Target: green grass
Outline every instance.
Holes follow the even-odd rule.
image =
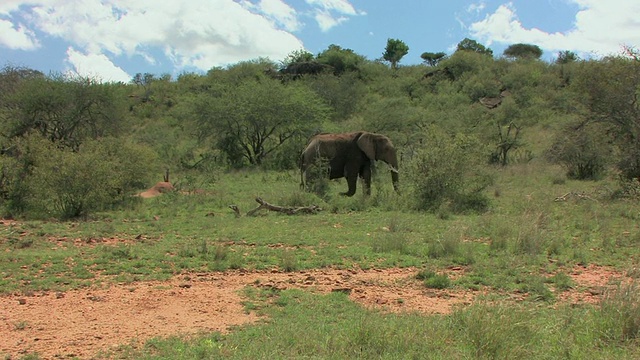
[[[603,308],[562,306],[557,309],[498,303],[480,303],[454,311],[451,315],[418,316],[411,314],[392,314],[367,310],[351,302],[346,295],[339,293],[320,295],[298,290],[251,292],[251,308],[270,316],[263,324],[239,327],[226,336],[219,333],[205,334],[187,339],[176,337],[149,340],[143,349],[135,350],[124,347],[117,354],[126,358],[147,359],[205,359],[214,358],[237,359],[441,359],[552,359],[563,358],[634,359],[637,355],[637,333],[633,339],[623,338],[623,330],[628,322],[628,317],[607,322],[603,316]],[[615,301],[609,305],[620,305]]]
[[[418,267],[425,270],[425,288],[490,289],[489,301],[461,309],[448,316],[393,315],[364,310],[340,294],[322,295],[292,291],[250,296],[247,305],[249,311],[262,311],[270,316],[266,324],[239,328],[227,335],[207,334],[191,339],[154,339],[140,352],[131,353],[130,358],[449,358],[631,358],[640,351],[636,329],[639,322],[636,287],[607,297],[614,307],[568,307],[558,303],[556,294],[574,286],[566,272],[576,265],[607,265],[639,278],[640,238],[640,206],[634,201],[608,198],[617,184],[608,178],[597,182],[557,181],[557,170],[532,162],[495,170],[496,180],[486,192],[491,195],[490,211],[480,215],[434,214],[405,210],[412,193],[394,194],[388,181],[375,180],[371,198],[363,198],[361,191],[352,198],[338,197],[346,182],[330,182],[325,199],[298,191],[298,172],[279,173],[258,171],[219,173],[206,194],[187,195],[169,194],[141,202],[137,207],[124,211],[99,214],[86,222],[27,221],[0,228],[0,292],[8,293],[67,290],[101,282],[128,282],[167,278],[185,271],[221,271],[229,269],[275,269],[293,271],[325,267],[348,268]],[[317,215],[288,216],[262,210],[255,216],[236,217],[228,205],[237,205],[243,214],[259,205],[253,200],[258,196],[273,204],[290,206],[317,205],[325,209]],[[517,304],[505,301],[511,293],[528,293],[527,301]],[[447,267],[464,267],[464,274],[454,280],[445,275]],[[574,191],[588,197],[567,197],[565,201],[555,201],[557,197]],[[101,239],[121,239],[118,244],[106,243]],[[610,310],[624,308],[624,314]]]

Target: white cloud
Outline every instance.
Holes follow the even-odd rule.
[[[117,82],[121,81],[126,83],[130,81],[132,77],[119,67],[114,64],[103,54],[86,54],[69,47],[67,51],[67,63],[73,68],[68,72],[86,77],[97,77],[104,81],[113,82]]]
[[[255,9],[270,18],[287,31],[296,31],[301,30],[302,24],[299,20],[296,10],[281,0],[260,0],[258,4],[254,6],[249,3],[247,4],[249,8]]]
[[[477,2],[479,3],[474,3],[470,4],[467,8],[467,12],[472,13],[479,13],[483,11],[486,7],[486,3],[482,2]]]
[[[35,37],[33,32],[21,25],[16,28],[12,22],[0,19],[0,45],[10,49],[25,50],[32,50],[39,47],[39,43]]]
[[[506,44],[523,43],[535,44],[547,51],[555,51],[568,50],[585,53],[595,53],[605,55],[619,52],[622,45],[637,46],[640,42],[640,21],[638,17],[640,13],[640,3],[636,0],[568,0],[577,4],[581,8],[576,15],[573,29],[566,32],[549,33],[536,28],[524,28],[516,13],[516,9],[512,3],[502,5],[494,12],[481,21],[473,23],[469,28],[472,36],[489,45],[494,42]]]
[[[325,32],[338,25],[348,20],[348,16],[366,15],[366,12],[358,11],[346,0],[305,0],[307,4],[313,7],[313,16],[322,31]]]
[[[321,30],[321,31],[325,32],[347,20],[347,18],[343,17],[338,17],[325,10],[317,10],[314,16]]]
[[[17,34],[23,34],[21,41],[23,47],[28,46],[28,39],[32,39],[32,46],[38,42],[31,35],[36,33],[61,39],[77,50],[69,51],[69,62],[81,61],[79,54],[103,55],[102,60],[123,56],[129,57],[140,56],[151,64],[159,60],[153,57],[160,50],[173,61],[176,72],[188,67],[195,67],[202,70],[259,57],[268,57],[274,60],[282,59],[293,50],[303,48],[302,42],[289,32],[300,27],[294,10],[280,0],[261,0],[258,6],[262,14],[254,13],[235,0],[192,0],[183,2],[147,0],[32,0],[28,1],[2,0],[0,14],[15,14],[21,17],[29,28],[18,27],[9,20],[0,20],[0,46],[9,47],[8,34],[12,33],[13,49],[19,44]],[[107,66],[106,72],[113,70],[113,66]]]

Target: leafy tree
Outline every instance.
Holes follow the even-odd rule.
[[[556,64],[567,64],[573,62],[575,62],[579,60],[579,58],[577,54],[571,51],[567,50],[563,51],[558,52],[558,55],[555,61]]]
[[[392,69],[397,69],[399,61],[409,52],[409,48],[403,41],[396,39],[388,39],[384,54],[383,55],[383,59],[391,64]]]
[[[358,71],[361,65],[367,61],[363,56],[356,54],[352,49],[344,49],[337,45],[332,44],[325,50],[317,55],[317,60],[318,62],[332,67],[335,75],[340,75],[346,72]]]
[[[435,66],[447,55],[443,52],[439,52],[435,53],[429,52],[425,52],[421,54],[421,58],[422,58],[424,62],[430,66]]]
[[[13,94],[18,91],[20,86],[31,79],[40,78],[44,78],[44,74],[39,71],[23,67],[17,67],[6,65],[0,72],[0,108],[9,105],[7,102],[9,95]]]
[[[359,80],[359,74],[355,72],[348,72],[336,77],[332,74],[322,74],[311,78],[305,79],[305,83],[319,95],[332,109],[331,116],[331,121],[343,121],[355,114],[360,110],[362,101],[366,95],[368,90],[365,84]]]
[[[464,77],[479,73],[494,66],[494,62],[493,58],[477,52],[471,51],[457,51],[449,57],[441,61],[438,67],[446,70],[450,77],[454,80],[459,80]]]
[[[259,80],[246,80],[238,84],[225,84],[220,93],[212,96],[201,96],[195,103],[193,115],[196,119],[201,139],[215,139],[232,164],[240,166],[242,160],[254,165],[260,165],[268,155],[294,137],[305,135],[317,128],[321,122],[327,120],[328,108],[311,89],[297,82],[284,84],[277,80],[268,78]]]
[[[457,46],[456,52],[461,51],[472,51],[480,54],[492,56],[494,52],[489,48],[487,48],[483,45],[474,40],[468,38],[464,38]]]
[[[280,71],[283,74],[290,75],[294,80],[304,75],[316,75],[326,71],[330,71],[331,67],[321,63],[315,60],[312,54],[304,50],[298,50],[289,54],[282,64],[282,67]]]
[[[5,105],[7,112],[0,115],[4,117],[2,132],[7,138],[11,138],[24,135],[31,131],[36,131],[49,140],[76,150],[86,138],[95,138],[119,134],[122,129],[124,118],[124,112],[123,97],[117,84],[103,84],[89,78],[64,78],[34,77],[23,83],[16,92],[7,99]]]
[[[622,155],[618,163],[618,168],[627,179],[640,178],[640,51],[631,47],[625,47],[623,55],[607,58],[597,63],[587,62],[581,77],[573,81],[572,85],[580,89],[589,112],[587,115],[589,120],[599,121],[613,126]]]
[[[583,124],[570,124],[558,134],[551,148],[547,152],[547,156],[551,161],[561,165],[566,169],[567,177],[580,180],[597,180],[604,174],[607,165],[610,161],[611,149],[606,133],[606,125],[601,123],[593,123]]]
[[[542,55],[542,50],[536,45],[519,43],[511,45],[504,50],[503,55],[510,58],[521,59],[539,59]]]

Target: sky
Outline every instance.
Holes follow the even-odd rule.
[[[543,51],[542,60],[552,61],[560,51],[573,51],[582,58],[594,58],[621,53],[623,46],[640,48],[640,0],[632,0],[307,0],[0,0],[0,66],[26,67],[46,73],[67,73],[113,81],[130,82],[135,73],[168,74],[175,78],[183,73],[204,73],[214,67],[223,67],[243,61],[266,58],[278,63],[294,51],[305,50],[316,55],[334,44],[353,51],[371,60],[381,59],[388,39],[402,40],[409,48],[409,53],[401,60],[400,65],[422,64],[421,54],[425,52],[444,52],[450,55],[461,40],[470,38],[491,49],[497,57],[510,45],[520,43],[538,45]]]

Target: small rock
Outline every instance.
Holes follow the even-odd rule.
[[[27,301],[26,300],[25,298],[20,298],[19,297],[18,302],[21,305],[25,305]]]

